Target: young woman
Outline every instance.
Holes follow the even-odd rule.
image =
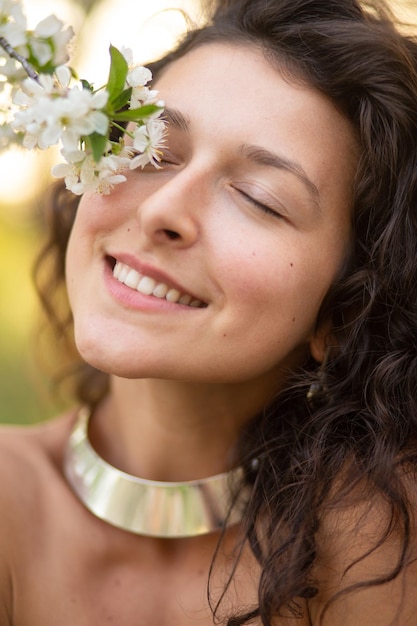
[[[73,319],[76,346],[83,360],[77,390],[78,408],[42,427],[1,430],[0,623],[11,626],[172,625],[241,624],[339,626],[414,625],[417,608],[416,528],[416,465],[417,299],[417,42],[398,33],[384,13],[362,7],[354,0],[228,0],[216,3],[206,27],[188,34],[176,50],[154,66],[155,84],[166,104],[167,138],[160,170],[152,166],[128,174],[128,181],[106,196],[85,194],[80,201],[57,189],[52,209],[52,236],[42,261],[55,260],[41,293],[59,333],[61,350]],[[65,278],[72,317],[51,299]]]

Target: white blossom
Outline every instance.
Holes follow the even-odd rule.
[[[126,80],[126,86],[132,88],[132,92],[129,109],[135,109],[147,104],[155,104],[158,99],[158,91],[149,89],[146,85],[152,80],[152,72],[146,67],[134,63],[132,49],[123,47],[121,51],[128,65],[128,72]]]
[[[27,28],[27,21],[23,11],[23,7],[21,2],[17,0],[0,0],[0,34],[3,35],[3,28],[9,24],[15,24],[18,30],[23,34],[24,34]]]
[[[61,30],[62,25],[63,25],[62,21],[58,19],[55,15],[51,15],[39,22],[34,31],[35,35],[41,38],[46,39],[52,37]]]
[[[53,57],[53,51],[51,46],[49,42],[45,42],[40,40],[32,39],[29,43],[33,55],[37,60],[38,64],[42,67],[49,63]]]
[[[0,16],[0,36],[4,37],[13,48],[19,48],[26,45],[28,39],[26,30],[18,23],[10,21],[2,23],[1,20],[1,13]],[[3,51],[2,54],[6,54]]]
[[[126,81],[129,86],[134,87],[142,87],[148,83],[152,79],[152,75],[151,71],[147,68],[139,65],[135,65],[129,70]]]
[[[158,98],[159,94],[157,90],[151,90],[145,86],[139,86],[132,89],[132,93],[130,103],[130,109],[135,109],[145,105],[151,104],[155,104],[159,106],[161,104]]]
[[[133,148],[140,153],[131,160],[129,168],[134,170],[138,167],[143,167],[149,163],[157,167],[161,157],[161,148],[163,147],[165,134],[165,125],[163,121],[156,119],[150,119],[146,124],[136,129],[133,134]]]
[[[0,36],[7,40],[7,42],[23,56],[27,53],[27,36],[26,27],[27,29],[26,19],[23,13],[21,4],[12,0],[0,0]],[[21,80],[25,75],[19,63],[13,59],[10,59],[5,51],[0,47],[0,73],[7,77],[8,81],[16,81]]]
[[[72,75],[70,70],[67,66],[63,65],[59,65],[55,70],[55,75],[57,79],[59,84],[64,88],[68,87],[70,83]]]
[[[127,63],[129,67],[133,66],[134,62],[133,52],[131,48],[125,46],[121,46],[120,51]]]
[[[79,144],[82,137],[96,132],[102,135],[106,135],[109,121],[107,116],[100,110],[107,103],[108,95],[105,90],[94,94],[78,85],[71,88],[64,88],[49,75],[40,75],[38,84],[34,79],[26,79],[22,85],[22,90],[15,95],[14,102],[22,107],[16,113],[12,125],[15,130],[25,134],[24,143],[25,147],[31,148],[37,146],[41,149],[45,149],[61,141],[67,150],[74,150]]]
[[[123,111],[113,110],[124,89],[131,88],[131,96],[125,108],[140,109],[143,105],[156,104],[160,109],[164,104],[158,98],[158,92],[147,87],[152,77],[150,70],[134,63],[131,50],[125,48],[122,52],[128,64],[125,87],[112,83],[96,92],[88,81],[73,81],[74,72],[66,65],[68,58],[67,46],[73,35],[72,27],[64,28],[63,22],[53,15],[42,20],[33,31],[28,31],[20,0],[0,0],[0,36],[4,37],[12,48],[11,57],[20,55],[22,62],[9,57],[7,52],[0,47],[0,92],[7,105],[0,111],[0,148],[15,141],[27,148],[46,149],[52,145],[61,144],[64,161],[53,168],[53,176],[64,178],[67,188],[77,195],[89,192],[107,194],[117,185],[126,180],[125,171],[151,163],[157,168],[164,140],[165,125],[159,118],[161,110],[152,111],[144,120],[141,114],[123,117]],[[110,129],[119,127],[130,120],[126,134],[117,140],[110,140]],[[112,55],[112,71],[124,71],[123,63],[118,55]],[[133,146],[125,147],[125,137],[131,137]]]
[[[67,46],[74,35],[72,27],[63,28],[64,24],[55,15],[51,15],[39,22],[34,31],[33,37],[30,41],[33,54],[37,57],[39,64],[42,66],[51,61],[54,66],[65,64],[68,60]]]
[[[0,151],[10,147],[10,145],[14,144],[21,145],[22,143],[21,137],[14,132],[8,123],[3,123],[5,124],[0,124]]]
[[[65,179],[66,187],[76,195],[81,195],[88,192],[100,193],[106,195],[110,193],[114,186],[126,181],[126,177],[122,172],[128,167],[129,159],[123,156],[108,155],[103,157],[98,164],[94,160],[91,156],[80,150],[70,153],[62,152],[68,163],[57,164],[52,170],[53,176]]]
[[[11,82],[16,83],[21,82],[26,76],[24,69],[14,59],[2,57],[0,56],[0,74],[6,77],[7,80],[10,84]]]

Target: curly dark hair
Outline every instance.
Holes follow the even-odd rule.
[[[229,619],[228,626],[239,626],[256,617],[269,626],[273,616],[285,610],[296,616],[302,604],[297,599],[313,597],[320,588],[313,576],[318,534],[324,511],[341,509],[354,493],[364,500],[376,493],[388,507],[386,526],[363,557],[386,542],[394,531],[399,538],[397,558],[390,570],[346,587],[330,600],[361,587],[381,584],[395,578],[408,565],[413,511],[403,477],[415,468],[417,452],[417,289],[416,270],[417,248],[417,41],[397,28],[386,7],[360,3],[355,0],[214,0],[207,24],[188,33],[176,49],[151,67],[156,74],[197,46],[216,41],[258,46],[269,62],[298,81],[306,83],[326,95],[353,124],[361,151],[355,179],[352,222],[354,235],[351,254],[324,300],[318,320],[327,324],[327,359],[320,366],[311,358],[294,376],[291,386],[250,423],[239,444],[239,460],[247,469],[247,478],[254,486],[246,517],[246,535],[262,567],[258,607]],[[38,265],[38,275],[48,259],[54,259],[39,289],[60,336],[72,326],[67,307],[57,314],[50,297],[63,282],[65,247],[78,202],[60,187],[54,192],[51,215],[52,234]],[[106,391],[106,376],[84,365],[78,378],[77,397],[93,406]],[[254,456],[258,464],[256,473],[252,470]]]

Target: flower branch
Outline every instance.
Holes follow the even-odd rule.
[[[9,57],[14,59],[18,61],[22,66],[25,71],[29,77],[38,82],[38,75],[37,73],[25,57],[19,54],[9,43],[4,37],[0,36],[0,45],[9,56]]]
[[[159,101],[157,92],[147,87],[152,77],[150,70],[134,63],[130,49],[120,50],[110,45],[110,67],[107,83],[97,91],[87,79],[75,80],[75,73],[67,64],[69,58],[67,46],[73,35],[72,28],[64,29],[63,23],[54,16],[50,16],[38,24],[34,31],[28,31],[20,0],[3,0],[0,10],[0,48],[7,56],[6,62],[0,65],[0,78],[3,74],[3,85],[9,85],[12,101],[13,117],[3,128],[13,131],[26,149],[38,148],[43,150],[60,143],[64,162],[55,166],[52,171],[54,176],[65,178],[66,187],[77,195],[90,191],[108,194],[114,186],[126,180],[126,170],[144,166],[150,163],[158,167],[164,139],[165,125],[161,118],[163,103]],[[115,139],[114,130],[118,131]]]

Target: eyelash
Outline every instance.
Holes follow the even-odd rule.
[[[276,218],[282,218],[282,215],[275,210],[264,204],[260,202],[251,196],[240,189],[236,189],[238,192],[240,194],[254,206],[262,210],[263,212]]]
[[[164,155],[161,159],[161,163],[163,163],[167,165],[178,165],[178,163],[174,158],[169,156],[170,155]]]
[[[283,217],[280,213],[268,206],[260,202],[245,192],[240,189],[235,188],[236,191],[255,207],[259,209],[265,213],[265,214],[270,215],[275,218],[281,218]],[[175,161],[167,151],[164,156],[168,157],[166,159],[162,158],[161,160],[162,168],[163,170],[163,164],[170,165],[176,165]]]
[[[170,154],[166,153],[165,152],[159,163],[162,164],[162,165],[162,170],[164,165],[175,165],[177,164],[174,158]],[[144,166],[146,167],[143,169],[148,169],[149,167],[149,171],[154,172],[158,172],[158,169],[161,169],[161,168],[156,168],[150,163]],[[132,158],[141,154],[142,154],[139,150],[131,149]]]

